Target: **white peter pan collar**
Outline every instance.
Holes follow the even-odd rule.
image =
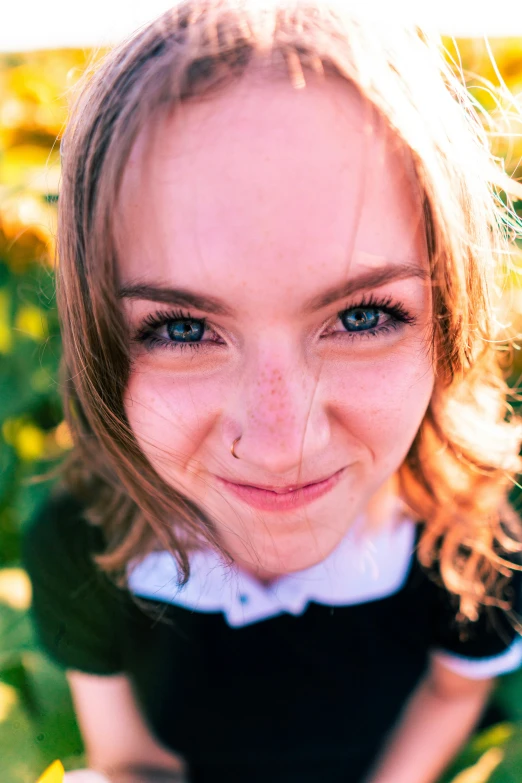
[[[331,606],[346,606],[384,598],[398,591],[405,583],[411,562],[415,543],[415,525],[410,519],[403,519],[370,537],[361,533],[363,520],[359,519],[333,552],[323,561],[307,569],[283,576],[267,588],[249,574],[235,566],[226,565],[214,550],[195,552],[191,557],[191,568],[189,580],[185,586],[179,588],[177,567],[174,557],[166,551],[150,553],[140,562],[129,569],[129,588],[136,596],[165,602],[198,612],[222,612],[230,626],[239,627],[264,620],[286,612],[295,615],[302,614],[310,602]]]

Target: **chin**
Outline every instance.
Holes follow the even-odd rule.
[[[338,545],[346,533],[346,529],[338,530],[330,528],[315,529],[311,526],[309,528],[281,535],[260,537],[247,548],[227,547],[228,551],[236,562],[243,568],[262,580],[271,580],[288,574],[305,570],[317,564],[326,558]]]

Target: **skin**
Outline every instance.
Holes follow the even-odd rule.
[[[434,377],[431,343],[432,304],[421,202],[410,157],[350,85],[339,79],[307,80],[306,89],[296,89],[285,79],[269,79],[252,74],[213,97],[191,103],[138,139],[123,177],[118,214],[118,277],[127,294],[137,284],[170,287],[221,300],[223,312],[155,302],[136,294],[121,298],[131,335],[132,371],[125,399],[126,414],[141,447],[161,477],[198,503],[214,521],[222,542],[237,563],[264,581],[308,567],[325,558],[386,486],[400,466],[423,419],[433,391]],[[331,491],[295,510],[258,510],[236,496],[217,477],[245,484],[279,488],[318,481],[343,470]],[[159,310],[186,318],[207,319],[203,342],[198,350],[174,343],[165,325],[155,329],[156,338],[166,344],[149,346],[136,339],[145,319]],[[348,332],[338,314],[369,299],[400,303],[410,318],[406,324],[379,310],[377,333]],[[358,276],[387,269],[394,275],[407,262],[408,276],[354,292]],[[320,294],[341,286],[347,289],[317,309]],[[236,460],[230,452],[231,443],[239,436]]]
[[[125,173],[118,210],[119,284],[131,342],[132,369],[125,399],[126,414],[144,453],[166,481],[198,503],[214,521],[222,542],[239,565],[265,582],[312,565],[332,551],[361,514],[366,524],[377,508],[383,524],[390,523],[389,488],[419,428],[433,392],[432,307],[428,259],[419,190],[409,155],[347,83],[333,79],[298,90],[282,79],[269,81],[253,74],[215,97],[186,105],[165,123],[157,123],[138,139]],[[368,783],[434,783],[476,723],[491,688],[491,680],[477,682],[457,675],[433,661],[408,702]],[[180,779],[181,761],[155,741],[142,717],[127,676],[104,677],[69,671],[69,678],[91,765],[122,783]],[[340,471],[340,479],[326,494],[294,510],[255,510],[218,479],[281,489],[316,481]],[[165,300],[169,288],[220,300],[221,311],[209,312],[209,301],[191,307],[155,302],[143,286],[164,287],[155,296]],[[207,320],[200,349],[180,348],[168,327],[200,324]],[[365,302],[367,314],[377,314],[377,327],[347,332],[347,317]],[[161,309],[171,321],[144,329],[143,322]],[[397,320],[383,308],[399,302],[408,317]],[[239,436],[236,460],[229,450]]]

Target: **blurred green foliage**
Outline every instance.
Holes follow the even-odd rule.
[[[26,612],[30,602],[30,585],[19,565],[19,539],[22,524],[30,518],[49,490],[49,483],[32,480],[55,467],[69,445],[69,436],[62,418],[57,372],[60,354],[58,322],[55,306],[53,265],[56,211],[59,180],[59,137],[67,112],[67,90],[84,68],[87,52],[62,51],[0,57],[0,538],[0,777],[3,783],[33,783],[52,759],[60,757],[70,769],[81,765],[83,750],[64,676],[39,650]]]
[[[68,770],[83,765],[82,746],[63,674],[38,649],[27,614],[30,603],[30,584],[20,565],[19,539],[21,527],[32,515],[49,490],[49,482],[32,481],[56,465],[69,446],[69,435],[62,418],[57,371],[60,353],[58,321],[55,309],[53,271],[56,209],[59,183],[59,137],[67,114],[67,94],[91,57],[89,52],[66,50],[0,57],[0,565],[0,751],[2,783],[32,783],[53,759],[60,757]],[[491,40],[489,49],[481,40],[460,40],[457,49],[453,40],[445,39],[448,56],[466,73],[467,86],[479,105],[488,110],[493,151],[505,159],[507,172],[516,176],[522,153],[522,120],[516,113],[516,98],[522,97],[522,41],[518,39]],[[522,783],[522,673],[503,678],[495,697],[496,708],[503,710],[504,721],[473,738],[444,779],[444,783]],[[515,99],[515,103],[495,97],[501,73]]]

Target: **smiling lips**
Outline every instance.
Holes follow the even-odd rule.
[[[286,488],[270,489],[237,483],[218,477],[221,485],[245,502],[256,509],[267,511],[288,511],[297,509],[317,499],[332,489],[338,482],[344,472],[344,467],[328,478],[294,488]]]

